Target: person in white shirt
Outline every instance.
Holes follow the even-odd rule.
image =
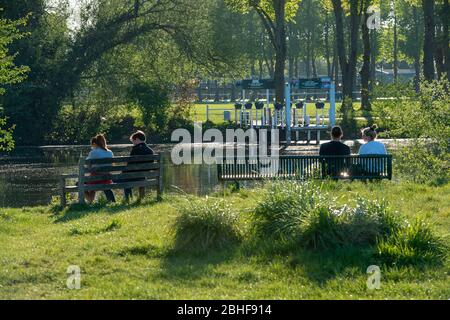
[[[373,125],[369,127],[362,130],[362,137],[365,142],[365,144],[361,146],[359,151],[359,155],[388,155],[385,145],[383,143],[376,141],[378,135],[377,130],[377,125]],[[365,170],[370,173],[378,173],[383,171],[383,165],[380,163],[376,164],[371,162],[379,162],[376,160],[369,160],[364,162],[362,165]]]
[[[362,130],[362,137],[365,142],[365,144],[361,146],[360,150],[359,151],[359,155],[386,155],[387,153],[386,147],[383,143],[376,141],[378,135],[376,129],[377,131],[377,125],[373,125],[373,126],[366,128]]]

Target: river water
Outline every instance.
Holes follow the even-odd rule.
[[[16,207],[45,205],[49,204],[53,196],[58,195],[59,178],[61,174],[72,174],[77,172],[77,164],[81,154],[86,156],[90,150],[89,146],[49,146],[47,147],[18,147],[8,154],[0,155],[0,207]],[[172,145],[151,145],[155,151],[162,154],[164,159],[164,172],[163,179],[165,191],[204,195],[219,190],[220,186],[217,176],[216,165],[175,165],[171,162],[170,155]],[[285,153],[292,153],[315,154],[318,150],[318,146],[313,145],[309,146],[298,146],[289,148]],[[125,156],[129,154],[132,145],[112,145],[111,148],[116,156]],[[347,143],[355,153],[360,146],[360,141],[348,141]]]
[[[86,156],[90,150],[88,146],[59,146],[57,147],[18,147],[9,154],[0,156],[0,207],[16,207],[45,205],[49,204],[53,196],[58,195],[59,179],[60,174],[69,174],[77,172],[77,164],[81,154]],[[170,146],[159,145],[161,146],[152,146],[156,152],[161,153],[164,159],[164,186],[167,191],[184,192],[192,194],[203,195],[213,192],[219,186],[216,167],[209,165],[182,165],[176,166],[171,163],[170,156]],[[124,145],[109,146],[116,156],[127,156],[132,146]]]

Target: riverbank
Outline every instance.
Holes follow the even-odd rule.
[[[205,255],[196,255],[190,252],[170,252],[174,240],[173,225],[178,214],[178,205],[184,201],[182,196],[166,195],[164,202],[156,203],[150,198],[143,203],[107,205],[100,204],[89,207],[74,206],[63,211],[51,206],[19,209],[0,209],[0,298],[5,299],[91,299],[357,299],[450,299],[450,262],[448,258],[441,264],[418,266],[381,266],[381,290],[369,290],[366,285],[367,278],[366,269],[375,262],[362,252],[351,250],[335,252],[306,251],[300,248],[293,251],[265,252],[245,243],[233,248],[212,251]],[[372,199],[386,199],[392,208],[412,220],[417,217],[425,220],[448,244],[450,225],[450,186],[430,187],[420,185],[388,182],[371,184],[338,182],[325,184],[321,187],[341,204],[350,203],[359,195]],[[248,218],[266,189],[254,188],[226,194],[225,199],[239,214],[240,224],[244,231],[249,229]],[[70,290],[66,288],[67,268],[72,265],[81,267],[81,290]],[[265,244],[258,244],[257,248],[262,249]]]

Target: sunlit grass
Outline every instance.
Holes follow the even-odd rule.
[[[226,195],[225,200],[232,210],[239,214],[238,225],[244,236],[240,244],[210,251],[205,254],[194,254],[188,248],[179,253],[171,250],[175,240],[173,226],[180,214],[179,209],[184,200],[177,196],[167,196],[162,203],[150,202],[89,207],[76,205],[56,214],[50,207],[14,209],[0,209],[0,298],[9,299],[73,298],[176,299],[385,299],[450,299],[449,277],[450,263],[448,257],[441,264],[409,265],[381,265],[381,290],[367,290],[367,267],[379,262],[371,253],[356,247],[337,248],[326,251],[306,249],[291,244],[281,247],[270,239],[254,239],[251,235],[251,217],[258,202],[263,198],[266,190],[259,189],[246,189]],[[336,199],[336,204],[355,204],[358,195],[377,200],[386,199],[392,208],[412,221],[417,217],[424,219],[448,245],[450,225],[450,185],[436,187],[390,182],[369,184],[328,182],[321,189]],[[66,271],[69,265],[79,265],[82,272],[81,290],[67,290],[66,285]],[[411,230],[407,239],[414,240],[417,233]]]

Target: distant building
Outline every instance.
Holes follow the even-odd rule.
[[[377,68],[376,71],[376,79],[381,82],[384,83],[389,83],[394,81],[394,71],[393,69]],[[398,77],[399,81],[404,82],[409,82],[414,80],[415,76],[415,70],[413,69],[398,69]]]

